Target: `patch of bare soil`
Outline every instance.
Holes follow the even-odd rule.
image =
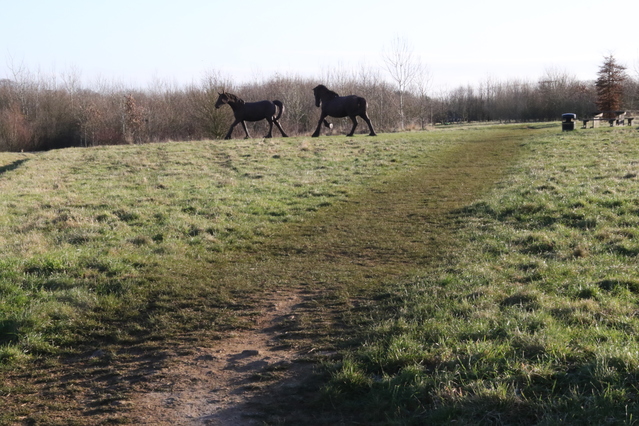
[[[289,345],[282,345],[281,339],[286,333],[285,323],[295,320],[296,311],[300,308],[304,296],[298,291],[279,291],[266,297],[262,314],[251,329],[233,332],[212,347],[198,347],[188,351],[188,355],[174,355],[169,357],[167,366],[148,377],[144,386],[130,395],[131,420],[134,424],[147,425],[264,425],[264,412],[270,405],[279,404],[281,395],[295,396],[297,387],[311,375],[313,370],[313,363],[299,361],[305,356]]]

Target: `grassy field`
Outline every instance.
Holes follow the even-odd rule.
[[[389,293],[387,302],[379,305],[370,337],[335,370],[328,392],[335,400],[352,400],[354,409],[370,414],[368,421],[383,418],[390,424],[435,424],[452,422],[471,424],[635,424],[639,415],[638,394],[639,356],[639,309],[639,233],[639,138],[636,129],[618,128],[533,136],[525,142],[523,156],[496,188],[471,204],[451,214],[459,226],[459,243],[447,262],[423,277],[407,281]]]
[[[0,249],[0,362],[5,379],[0,387],[7,409],[0,413],[0,421],[9,424],[17,419],[33,424],[83,424],[87,411],[71,400],[81,390],[59,384],[63,360],[100,350],[110,353],[109,368],[116,369],[127,357],[124,347],[140,351],[213,341],[252,322],[262,293],[301,285],[323,295],[296,326],[295,344],[337,348],[342,356],[325,364],[325,383],[307,410],[331,412],[344,422],[357,421],[366,424],[482,423],[486,424],[633,423],[637,417],[635,384],[639,357],[635,335],[639,284],[637,265],[639,136],[632,127],[561,133],[556,126],[501,126],[387,135],[377,137],[212,141],[82,149],[0,155]],[[36,383],[47,383],[57,394],[48,401]],[[127,399],[125,390],[110,399]]]
[[[145,338],[156,329],[162,329],[162,340],[171,335],[172,324],[163,323],[162,314],[174,310],[172,298],[200,289],[206,299],[201,303],[211,306],[209,324],[238,321],[229,306],[246,304],[244,294],[255,290],[251,282],[210,283],[211,277],[221,279],[215,270],[228,268],[244,257],[264,252],[261,246],[282,234],[282,224],[303,223],[320,210],[346,203],[348,199],[385,176],[424,166],[448,139],[437,139],[424,144],[418,136],[408,135],[382,139],[287,139],[183,143],[85,149],[72,149],[35,154],[6,154],[0,188],[2,199],[0,213],[2,258],[3,342],[0,358],[4,364],[18,363],[33,355],[57,354],[93,340],[120,342]]]

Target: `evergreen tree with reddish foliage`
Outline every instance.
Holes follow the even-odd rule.
[[[617,63],[614,57],[611,55],[604,58],[604,62],[600,68],[598,73],[598,77],[595,83],[597,95],[596,105],[599,110],[605,112],[605,118],[615,118],[614,111],[620,110],[621,104],[621,100],[623,92],[623,84],[627,77],[625,72],[626,67]]]

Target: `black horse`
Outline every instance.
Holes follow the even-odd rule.
[[[376,136],[375,132],[366,111],[367,105],[365,98],[353,95],[347,96],[340,96],[323,85],[319,85],[313,89],[316,106],[319,107],[321,102],[321,114],[317,128],[311,137],[318,137],[320,134],[320,130],[322,123],[327,127],[331,128],[333,126],[324,119],[328,116],[340,118],[343,117],[349,117],[352,121],[353,125],[351,131],[347,136],[353,136],[355,130],[358,124],[356,117],[359,116],[367,123],[370,130],[369,136]]]
[[[283,137],[288,137],[282,128],[278,121],[282,114],[284,107],[281,101],[275,100],[271,102],[267,100],[256,102],[248,103],[233,94],[222,92],[219,96],[215,104],[216,109],[221,107],[222,105],[227,104],[232,108],[235,119],[224,139],[230,139],[234,128],[237,124],[241,123],[246,134],[246,139],[250,138],[245,121],[253,122],[265,119],[269,122],[269,131],[265,138],[271,138],[273,125],[274,123],[281,133]],[[278,111],[277,117],[274,115]]]

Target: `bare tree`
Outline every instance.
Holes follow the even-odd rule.
[[[412,87],[412,92],[415,94],[417,103],[415,114],[420,124],[421,129],[424,130],[427,122],[432,123],[432,102],[428,94],[430,90],[431,76],[424,66],[422,68],[414,80]]]
[[[234,91],[235,85],[229,77],[222,75],[219,71],[211,70],[203,77],[201,85],[192,87],[189,91],[190,108],[193,112],[193,118],[203,135],[209,138],[220,138],[224,136],[227,130],[229,122],[232,122],[232,112],[225,108],[221,109],[215,109],[215,102],[220,92],[227,91]]]
[[[399,95],[399,103],[400,129],[404,129],[405,124],[404,103],[404,95],[407,90],[419,76],[424,73],[424,68],[419,58],[414,55],[414,50],[412,44],[406,39],[398,36],[392,41],[389,49],[385,50],[382,54],[386,69],[397,84]]]

